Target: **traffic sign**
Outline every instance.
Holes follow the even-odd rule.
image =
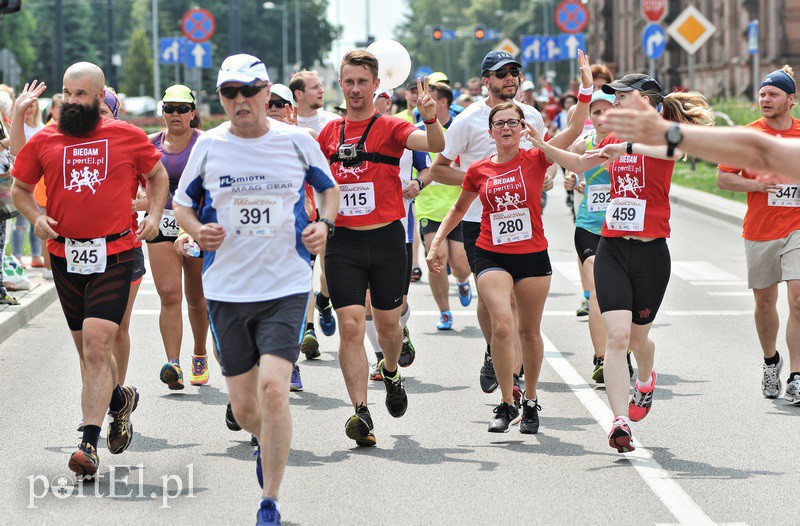
[[[560,59],[565,60],[572,60],[577,59],[577,50],[586,50],[586,42],[585,33],[577,33],[573,34],[559,35],[559,39]]]
[[[499,43],[498,49],[505,51],[516,57],[520,51],[520,49],[510,38],[506,38]]]
[[[181,22],[181,28],[184,35],[190,40],[194,42],[204,42],[210,39],[214,33],[216,25],[214,17],[207,10],[200,8],[194,8],[187,11],[184,15]]]
[[[644,50],[647,57],[651,59],[657,59],[662,56],[666,48],[667,38],[663,28],[659,24],[651,23],[645,26],[642,35],[642,47]]]
[[[181,51],[182,43],[186,39],[178,37],[165,37],[160,39],[160,63],[164,65],[178,64],[182,63]]]
[[[665,0],[642,0],[641,5],[641,13],[647,22],[658,23],[662,21],[666,16],[668,12],[668,2]]]
[[[454,30],[444,30],[444,28],[441,32],[441,40],[444,41],[452,41],[456,39],[456,31]]]
[[[211,44],[208,42],[204,42],[198,43],[183,39],[184,44],[183,61],[188,67],[193,68],[207,69],[211,67],[212,59],[212,53]]]
[[[427,66],[420,66],[414,71],[413,78],[415,79],[417,78],[424,79],[434,72],[433,69]]]
[[[584,30],[587,26],[589,19],[589,11],[583,4],[575,0],[565,0],[556,8],[555,15],[555,22],[557,27],[562,31],[566,33],[577,33]]]
[[[756,55],[759,51],[759,24],[758,20],[752,20],[748,25],[748,29],[747,33],[748,37],[748,51],[750,55]]]
[[[524,68],[531,64],[539,61],[540,49],[541,43],[538,36],[528,35],[522,35],[520,40],[521,54],[521,62]]]
[[[687,51],[690,55],[694,55],[699,48],[716,32],[716,27],[699,11],[693,6],[689,6],[683,11],[667,29],[667,33]]]

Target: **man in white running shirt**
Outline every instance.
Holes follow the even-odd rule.
[[[298,110],[297,121],[298,126],[312,129],[318,134],[328,122],[341,118],[337,115],[322,109],[324,89],[316,72],[304,70],[294,74],[289,83],[289,88],[294,96],[296,105]]]

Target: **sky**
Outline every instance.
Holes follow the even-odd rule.
[[[332,62],[338,64],[339,60],[344,52],[355,47],[355,42],[366,40],[366,6],[369,1],[370,13],[370,30],[375,39],[394,38],[394,28],[404,17],[409,11],[407,0],[330,0],[328,12],[328,19],[334,24],[342,25],[343,29],[340,40],[334,46],[330,58]]]

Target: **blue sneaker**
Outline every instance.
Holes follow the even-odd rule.
[[[295,364],[293,367],[293,369],[290,381],[290,392],[296,392],[303,391],[303,386],[299,370],[299,366]]]
[[[469,306],[472,300],[472,293],[470,284],[468,280],[463,283],[458,283],[458,293],[461,304],[465,307]]]
[[[256,471],[257,479],[261,488],[263,489],[263,472],[262,470],[260,445],[256,445],[256,449],[254,450],[253,455],[256,460]]]
[[[257,526],[281,526],[281,517],[277,507],[277,503],[272,499],[266,498],[262,498],[259,510],[257,516]]]
[[[441,331],[450,330],[452,329],[453,319],[452,313],[449,311],[442,311],[440,317],[439,322],[437,325],[437,329]]]
[[[315,296],[315,301],[316,307],[320,314],[319,319],[319,324],[322,331],[325,336],[332,336],[336,330],[336,321],[333,315],[333,309],[330,300],[325,308],[320,309],[318,303],[316,303],[316,298],[320,294],[317,292]]]

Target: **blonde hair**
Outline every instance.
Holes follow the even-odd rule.
[[[713,125],[715,121],[712,111],[705,97],[697,91],[692,91],[688,92],[673,92],[664,97],[662,101],[663,108],[662,117],[667,120],[680,123],[704,125]]]
[[[793,81],[795,81],[793,69],[790,65],[786,64],[781,68],[781,72],[782,71],[788,75],[792,80]],[[798,104],[796,100],[791,104],[791,108],[795,108]]]

